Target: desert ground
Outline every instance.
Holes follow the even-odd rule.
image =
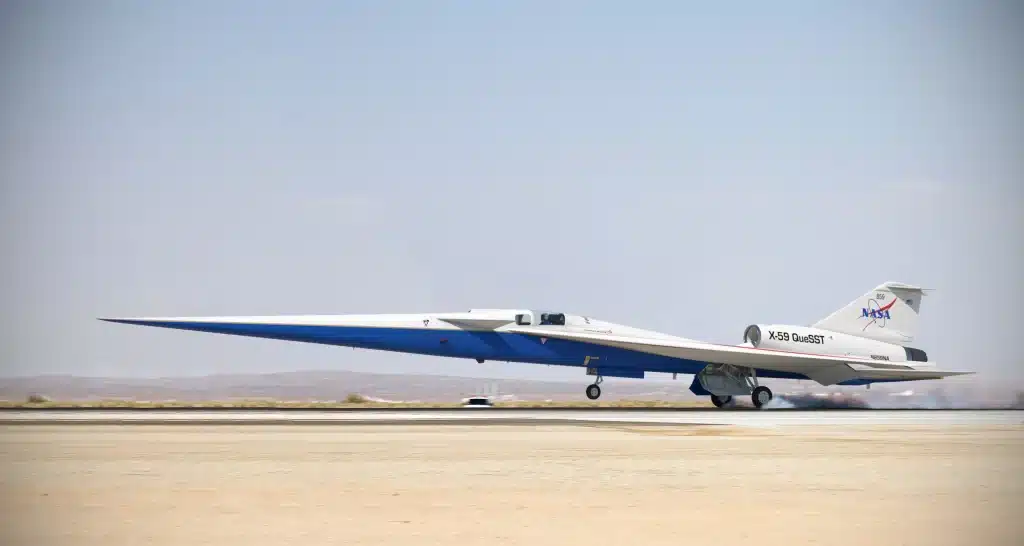
[[[0,428],[0,543],[7,545],[268,545],[297,544],[392,545],[433,544],[486,545],[665,545],[723,543],[770,545],[1016,545],[1024,534],[1024,426],[879,426],[747,428],[731,426],[586,425],[378,426],[11,425]]]

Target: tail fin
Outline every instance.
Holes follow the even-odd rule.
[[[814,324],[813,327],[886,342],[899,343],[911,342],[916,337],[921,300],[926,290],[918,287],[895,282],[887,282],[877,287],[853,301],[846,306]]]

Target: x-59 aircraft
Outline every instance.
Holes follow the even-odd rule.
[[[908,346],[915,339],[923,288],[888,281],[810,326],[754,324],[744,328],[742,345],[725,345],[708,343],[561,312],[520,309],[473,309],[467,312],[412,314],[213,317],[120,318],[100,319],[121,323],[456,358],[583,367],[596,380],[585,389],[588,399],[597,400],[603,377],[643,378],[647,372],[695,375],[689,390],[699,396],[709,396],[718,408],[730,404],[734,396],[750,396],[758,409],[773,398],[770,388],[759,384],[759,378],[811,379],[822,385],[869,385],[873,383],[937,379],[971,372],[939,371],[922,350]]]

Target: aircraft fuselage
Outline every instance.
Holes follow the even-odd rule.
[[[934,379],[967,373],[938,370],[922,350],[903,345],[913,339],[923,289],[900,283],[884,283],[810,327],[778,325],[750,325],[744,332],[744,345],[725,345],[708,343],[571,314],[515,309],[475,309],[468,312],[412,314],[146,318],[103,319],[111,322],[453,358],[582,367],[597,380],[586,389],[588,398],[598,399],[602,377],[644,378],[647,372],[695,375],[689,390],[698,395],[709,395],[717,407],[729,404],[733,396],[750,395],[757,408],[771,400],[771,390],[757,382],[759,378],[809,379],[824,385],[865,385],[869,383]]]
[[[498,324],[515,324],[515,317],[523,311],[501,311],[436,314],[267,317],[230,317],[202,319],[108,319],[112,322],[235,335],[453,358],[582,367],[590,369],[590,374],[611,377],[644,378],[645,372],[695,374],[707,365],[704,361],[683,359],[592,343],[506,332]],[[568,315],[565,324],[538,325],[557,331],[576,330],[600,333],[642,333],[663,338],[673,337],[582,317]],[[801,374],[764,370],[759,375],[769,377],[803,379]]]

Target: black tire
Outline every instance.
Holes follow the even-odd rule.
[[[711,400],[714,405],[719,408],[722,408],[729,404],[732,400],[732,396],[723,396],[711,395]]]
[[[770,389],[764,386],[760,386],[755,388],[752,394],[752,402],[756,408],[760,408],[772,400],[773,395]]]
[[[586,392],[586,396],[591,400],[595,400],[599,398],[601,393],[601,390],[599,386],[595,384],[587,386]]]

